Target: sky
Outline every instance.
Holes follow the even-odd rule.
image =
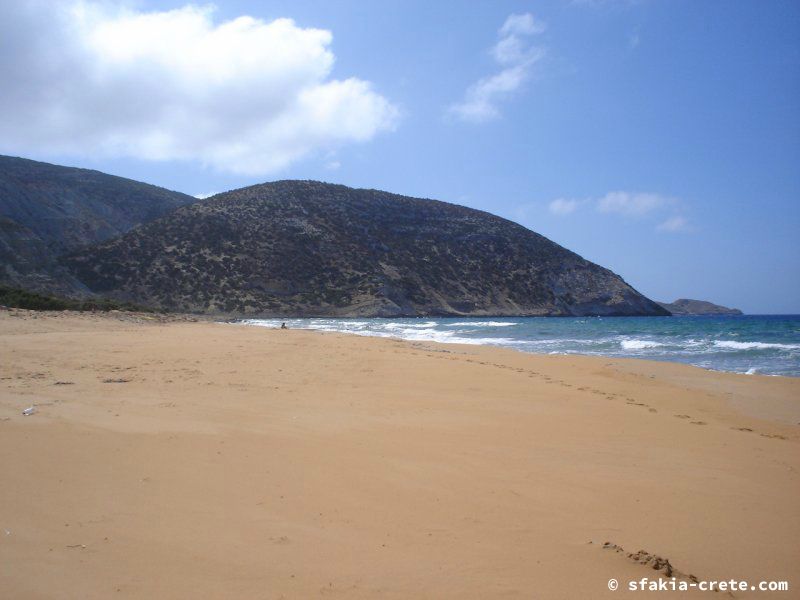
[[[0,0],[0,153],[99,170],[199,196],[278,179],[313,179],[458,203],[509,218],[610,269],[647,296],[666,302],[682,297],[709,300],[755,314],[800,312],[800,2],[775,0],[579,0],[524,1],[364,0],[219,1],[214,4],[167,1]]]

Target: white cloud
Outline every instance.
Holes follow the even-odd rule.
[[[502,69],[496,73],[481,79],[467,89],[463,100],[450,106],[447,112],[465,121],[479,123],[489,121],[499,116],[498,102],[518,90],[529,77],[533,65],[544,56],[544,50],[531,45],[528,37],[542,33],[545,29],[544,24],[537,20],[530,13],[519,15],[513,14],[508,17],[498,33],[499,39],[490,52],[495,61]]]
[[[565,216],[575,212],[581,202],[579,200],[559,198],[550,202],[548,208],[551,213],[558,216]]]
[[[551,214],[561,217],[568,216],[585,207],[592,208],[598,212],[622,216],[628,218],[645,219],[652,223],[658,218],[662,221],[655,227],[659,231],[672,232],[691,231],[692,227],[686,217],[676,213],[681,208],[683,203],[676,198],[654,193],[622,191],[612,191],[599,198],[576,199],[558,198],[548,203],[547,208]],[[527,216],[527,212],[535,205],[524,205],[517,208],[517,215],[520,220],[524,220]],[[673,214],[667,217],[669,213]]]
[[[675,232],[687,231],[689,228],[689,224],[686,218],[679,215],[670,217],[657,226],[658,231]]]
[[[597,208],[600,212],[613,213],[636,217],[643,216],[673,203],[674,199],[652,193],[646,193],[618,191],[608,193],[597,201]]]
[[[144,159],[197,161],[220,170],[253,175],[275,172],[306,156],[356,142],[365,142],[397,125],[399,110],[365,81],[355,78],[337,80],[329,78],[335,57],[330,49],[333,34],[326,30],[300,27],[288,18],[269,22],[246,16],[217,24],[213,19],[214,7],[190,5],[170,11],[140,12],[99,2],[30,0],[26,2],[0,2],[0,152],[122,156]]]
[[[538,34],[544,32],[546,28],[542,22],[536,19],[529,13],[519,15],[513,14],[508,17],[499,31],[500,36],[521,35],[529,35]]]
[[[218,192],[213,191],[211,192],[199,193],[194,195],[195,198],[203,200],[213,196],[217,194]]]

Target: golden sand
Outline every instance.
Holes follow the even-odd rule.
[[[703,580],[789,580],[789,593],[735,592],[734,597],[800,598],[800,379],[714,373],[682,365],[633,360],[531,355],[486,347],[425,344],[303,331],[284,331],[207,322],[158,323],[132,316],[4,311],[0,321],[0,598],[559,598],[648,597],[648,593],[607,590],[610,577],[625,582],[663,574],[626,556],[641,549],[667,559],[682,578],[691,574]],[[625,549],[602,548],[606,541]]]

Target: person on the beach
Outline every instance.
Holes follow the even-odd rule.
[[[281,325],[281,329],[288,329],[285,322],[284,321]]]

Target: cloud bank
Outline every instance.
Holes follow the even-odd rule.
[[[519,89],[529,77],[534,64],[542,58],[544,51],[531,45],[529,38],[544,31],[546,27],[527,12],[521,15],[513,14],[509,16],[498,32],[499,39],[490,52],[500,69],[497,73],[481,79],[467,89],[463,100],[450,106],[448,113],[462,120],[475,123],[481,123],[500,117],[500,112],[497,106],[500,101]]]
[[[347,143],[365,142],[397,125],[398,109],[360,78],[330,79],[334,56],[330,49],[332,34],[325,30],[300,27],[288,18],[269,22],[245,16],[216,24],[213,18],[214,8],[189,5],[179,9],[159,12],[139,12],[102,3],[75,0],[56,3],[32,0],[0,3],[0,151],[7,153],[122,156],[151,160],[198,161],[219,170],[241,174],[260,175],[275,172],[312,153],[327,152]]]

